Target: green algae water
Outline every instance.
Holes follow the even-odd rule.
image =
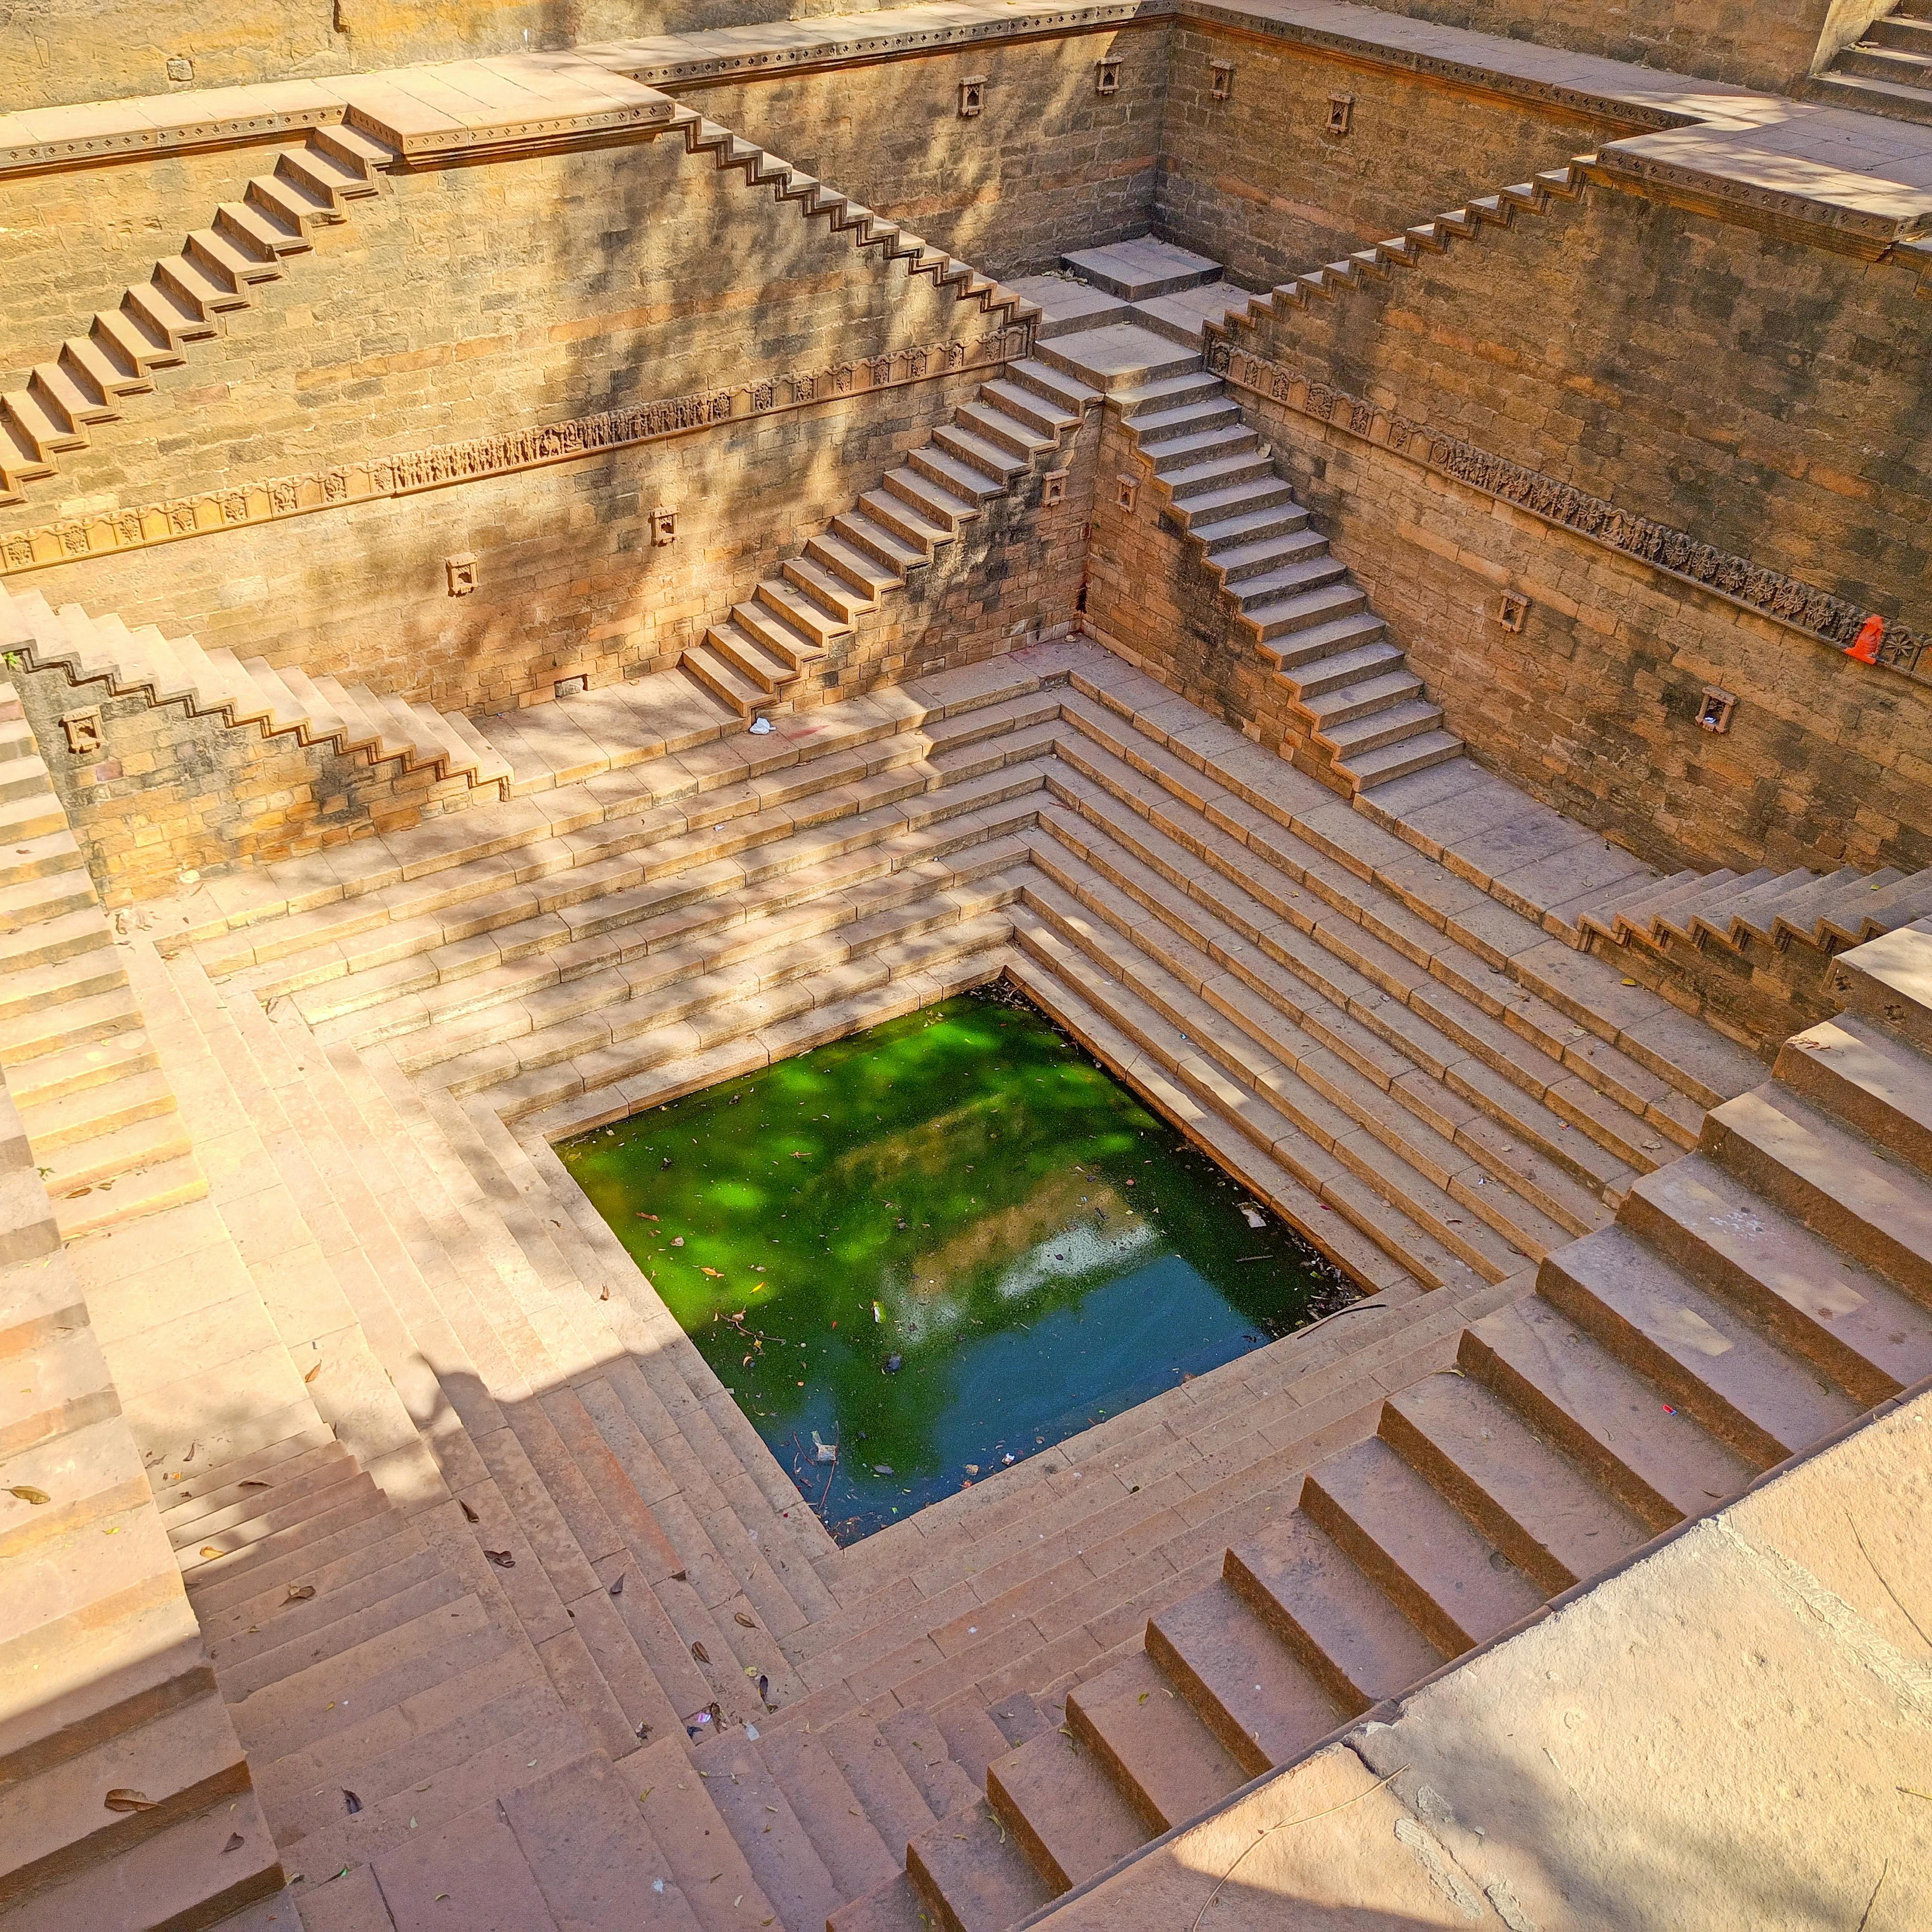
[[[848,1543],[1355,1299],[1354,1288],[1030,1004],[1002,986],[962,995],[565,1144],[558,1152],[835,1538]],[[818,1443],[837,1445],[836,1462],[818,1460]]]

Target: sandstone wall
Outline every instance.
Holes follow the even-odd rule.
[[[1592,187],[1580,204],[1560,202],[1406,269],[1262,324],[1251,338],[1260,352],[1729,550],[1870,608],[1922,621],[1932,562],[1925,449],[1932,423],[1932,371],[1923,354],[1927,313],[1910,270],[1801,244],[1642,197]]]
[[[1788,92],[1808,74],[1834,0],[1368,0],[1385,11],[1750,87]]]
[[[67,509],[136,506],[835,365],[914,345],[982,342],[998,320],[907,273],[667,139],[392,176],[273,284],[126,408],[0,522],[19,529]],[[202,641],[460,709],[500,709],[579,673],[598,678],[667,663],[783,552],[842,508],[972,391],[973,376],[920,382],[716,426],[677,440],[65,565],[26,578],[50,598],[194,632]],[[123,226],[151,257],[183,232],[182,202],[200,193],[198,226],[253,168],[232,154],[218,189],[208,161],[143,186],[144,169],[100,170],[96,189],[125,185],[135,208]],[[38,332],[37,356],[118,290],[52,267],[68,317]],[[444,560],[464,553],[478,558],[478,589],[452,599]],[[649,542],[649,512],[662,505],[679,512],[678,542],[660,549]],[[28,243],[50,265],[58,247]]]
[[[1584,538],[1503,505],[1336,427],[1244,394],[1243,404],[1437,702],[1477,757],[1543,799],[1664,868],[1922,868],[1932,861],[1932,688],[1843,654]],[[1738,700],[1722,735],[1700,729],[1696,715],[1707,686]],[[1529,600],[1520,632],[1498,620],[1504,591]]]
[[[212,875],[250,860],[266,862],[417,822],[420,818],[496,800],[496,786],[476,791],[461,778],[439,781],[430,768],[405,774],[396,760],[375,767],[320,746],[301,747],[290,734],[267,739],[254,728],[231,728],[218,716],[189,717],[181,704],[156,707],[140,697],[105,698],[100,682],[71,685],[59,670],[10,671],[58,796],[82,847],[103,904],[112,907],[182,891],[184,874]],[[103,754],[74,755],[59,722],[64,714],[92,707],[99,709]]]
[[[782,0],[237,0],[218,7],[196,7],[179,0],[136,7],[124,0],[14,0],[0,13],[0,98],[11,108],[52,105],[278,80],[368,71],[404,64],[776,20],[826,11],[871,11],[870,0],[788,4]]]
[[[1388,236],[1464,200],[1555,166],[1629,128],[1283,44],[1270,44],[1191,21],[1177,21],[1172,30],[1160,175],[1154,198],[1156,219],[1166,237],[1222,261],[1233,280],[1264,288]],[[1214,100],[1212,61],[1234,63],[1228,99]],[[1332,99],[1350,100],[1348,133],[1328,133]]]
[[[676,89],[680,98],[988,272],[1006,276],[1054,268],[1063,251],[1146,232],[1152,219],[1169,44],[1166,22],[1138,29],[1077,34],[1018,45],[992,45],[868,66]],[[959,114],[959,84],[970,76],[984,78],[982,112],[970,118]],[[1118,91],[1100,94],[1096,64],[1105,56],[1120,59]]]

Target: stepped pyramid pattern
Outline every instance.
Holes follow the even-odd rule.
[[[1462,748],[1346,567],[1334,556],[1222,378],[1206,370],[1199,350],[1204,328],[1250,299],[1222,280],[1220,265],[1168,244],[1145,239],[1068,256],[1065,266],[1082,281],[1037,277],[1018,285],[1046,309],[1039,330],[1042,358],[1104,390],[1137,448],[1163,510],[1218,578],[1222,596],[1306,727],[1313,751],[1304,761],[1355,792],[1458,757]]]
[[[250,306],[256,286],[282,278],[284,257],[311,248],[313,230],[346,219],[345,203],[377,192],[377,171],[394,158],[388,145],[345,122],[311,130],[302,146],[280,151],[268,170],[250,178],[241,200],[220,203],[208,227],[191,232],[178,254],[158,262],[148,282],[129,286],[116,308],[97,312],[87,334],[67,339],[53,360],[34,366],[25,389],[0,394],[0,504],[22,501],[25,484],[54,475],[59,454],[88,446],[88,428],[119,419],[118,398],[152,391],[151,370],[183,362],[187,346],[219,334],[224,313]]]
[[[688,724],[686,745],[380,841],[354,890],[320,861],[287,860],[142,956],[154,992],[190,1014],[290,1193],[349,1231],[329,1262],[428,1460],[414,1481],[373,1480],[350,1442],[274,1407],[225,1464],[166,1492],[166,1522],[277,1844],[314,1922],[418,1926],[486,1882],[558,1925],[618,1877],[669,1924],[860,1928],[1007,1927],[1605,1569],[1926,1372],[1932,1293],[1912,1258],[1922,1134],[1884,1106],[1922,1049],[1899,1000],[1909,968],[1847,955],[1847,1037],[1794,1042],[1778,1076],[1501,902],[1091,645],[1066,644],[787,719],[760,740]],[[931,1513],[848,1551],[836,1549],[550,1153],[548,1142],[1004,972],[1374,1290],[1359,1311],[1191,1389],[1168,1419],[1136,1411]],[[1886,1150],[1879,1194],[1843,1178]]]
[[[404,773],[430,770],[437,778],[456,778],[502,797],[512,774],[509,764],[460,713],[446,712],[326,676],[310,677],[292,664],[278,670],[258,657],[241,661],[229,650],[205,650],[190,634],[169,639],[153,624],[131,628],[111,612],[94,618],[75,603],[51,609],[38,592],[0,589],[0,644],[23,654],[31,670],[59,669],[75,686],[102,682],[110,697],[137,697],[154,705],[181,704],[190,716],[218,716],[230,728],[256,729],[265,736],[290,734],[303,746],[320,746],[375,767],[393,762]]]

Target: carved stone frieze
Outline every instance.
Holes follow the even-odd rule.
[[[1210,340],[1208,367],[1240,388],[1394,451],[1444,476],[1843,650],[1856,642],[1870,614],[1848,601],[1624,508],[1562,480],[1488,452],[1448,432],[1431,427],[1219,338]],[[1876,661],[1924,682],[1932,682],[1932,636],[1888,620]]]
[[[733,386],[637,404],[555,424],[535,426],[242,484],[129,508],[114,508],[0,535],[0,577],[378,499],[406,496],[725,426],[735,421],[934,379],[955,371],[1021,358],[1030,352],[1030,328],[1014,323],[974,338],[922,344],[822,369],[759,377]]]

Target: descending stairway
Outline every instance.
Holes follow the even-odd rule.
[[[1479,242],[1485,226],[1507,230],[1520,214],[1548,215],[1557,201],[1576,202],[1580,196],[1597,156],[1588,153],[1521,183],[1511,184],[1405,230],[1402,234],[1296,277],[1228,310],[1224,319],[1210,324],[1220,334],[1232,326],[1252,326],[1262,319],[1274,319],[1318,298],[1332,301],[1346,291],[1364,286],[1367,278],[1385,279],[1395,270],[1418,268],[1430,256],[1448,254],[1456,241]]]
[[[952,287],[956,298],[1008,324],[1029,322],[1037,312],[1034,304],[1014,290],[924,241],[721,124],[681,106],[664,126],[683,134],[688,153],[711,154],[718,170],[737,170],[749,187],[772,188],[776,200],[797,202],[806,220],[826,218],[832,233],[849,232],[858,249],[880,250],[885,262],[904,262],[908,274],[924,275],[940,288]]]
[[[38,592],[0,589],[0,646],[22,652],[30,670],[61,670],[74,683],[103,682],[112,697],[138,696],[157,706],[180,703],[190,716],[219,716],[230,728],[258,729],[265,737],[290,734],[303,746],[320,745],[375,767],[394,760],[405,773],[431,768],[439,778],[459,778],[497,796],[505,796],[512,767],[461,713],[443,712],[326,676],[310,678],[293,664],[277,670],[260,657],[242,661],[227,649],[207,651],[190,634],[170,640],[154,625],[130,628],[112,613],[94,617],[74,603],[53,610]]]
[[[1224,293],[1218,264],[1145,239],[1066,257],[1086,284],[1037,277],[1021,285],[1043,302],[1040,356],[1107,392],[1170,520],[1214,574],[1224,600],[1273,672],[1308,736],[1298,761],[1354,793],[1456,757],[1462,748],[1346,566],[1336,559],[1222,378],[1205,370],[1199,352],[1204,326],[1246,298]]]
[[[88,446],[88,428],[120,418],[119,398],[152,390],[151,370],[182,362],[186,345],[217,335],[224,313],[250,306],[256,285],[281,278],[284,256],[310,248],[313,229],[345,219],[344,203],[377,192],[376,172],[395,158],[392,148],[345,122],[311,129],[302,147],[279,151],[268,170],[250,178],[240,200],[220,203],[208,227],[192,232],[178,254],[158,262],[148,282],[129,286],[116,308],[96,313],[88,334],[66,340],[54,360],[34,366],[25,388],[0,395],[0,504],[21,501],[26,484],[55,474],[59,454]]]
[[[1932,871],[1906,874],[1892,867],[1869,873],[1846,867],[1829,874],[1764,867],[1748,873],[1685,872],[1610,893],[1574,914],[1575,942],[1622,960],[1634,973],[1738,1037],[1766,1050],[1784,1034],[1818,1022],[1838,1010],[1829,981],[1837,955],[1932,913]]]
[[[219,1696],[144,1472],[26,1138],[0,1081],[0,1925],[10,1932],[122,1932],[158,1924],[208,1925],[280,1888],[277,1852],[250,1785],[250,1766]]]
[[[207,1185],[152,1046],[80,848],[72,836],[12,686],[0,685],[0,1061],[64,1239],[201,1196]]]
[[[1824,71],[1813,76],[1808,86],[1812,98],[1835,105],[1919,122],[1932,123],[1932,0],[1895,0],[1888,11],[1871,22],[1856,43],[1841,50]]]
[[[1096,394],[1044,363],[1029,358],[1010,363],[920,447],[783,566],[782,576],[760,582],[752,597],[682,657],[682,666],[712,693],[747,717],[770,706],[858,620],[981,514],[989,500],[1012,490],[1078,425]]]
[[[272,1092],[287,1123],[263,1144],[316,1223],[356,1231],[331,1264],[446,1486],[402,1515],[328,1439],[304,1433],[174,1499],[173,1537],[290,1869],[340,1871],[323,1925],[431,1926],[488,1871],[533,1926],[572,1924],[607,1870],[667,1927],[1004,1928],[1468,1649],[1924,1372],[1932,1333],[1913,1176],[1852,1137],[1877,1129],[1928,1170],[1916,1102],[1850,1102],[1762,1069],[1414,849],[1230,729],[1175,720],[1172,694],[1089,644],[1064,644],[734,734],[376,841],[370,870],[324,892],[314,861],[262,868],[254,892],[175,927],[164,970],[224,1048],[236,1093]],[[1004,971],[1376,1292],[1348,1320],[1388,1339],[1363,1385],[1258,1398],[1238,1382],[1201,1402],[1206,1458],[1175,1475],[1174,1422],[1130,1412],[1074,1467],[1054,1456],[849,1550],[836,1550],[551,1152],[548,1142]],[[1849,1070],[1894,1096],[1915,1026],[1888,982]]]
[[[1873,1406],[1932,1378],[1932,922],[1871,943],[1840,960],[1836,982],[1850,1010],[1786,1043],[1773,1080],[1713,1111],[1696,1152],[1636,1181],[1615,1222],[1546,1258],[1534,1290],[1465,1330],[1454,1371],[1430,1376],[1389,1398],[1375,1434],[1316,1466],[1280,1522],[1227,1552],[1219,1578],[1149,1619],[1142,1645],[1080,1681],[1066,1698],[1066,1721],[988,1766],[986,1802],[911,1842],[907,1858],[916,1898],[963,1932],[1002,1932],[1044,1900],[1096,1875],[1152,1835],[1210,1809],[1248,1778],[1292,1760],[1460,1656],[1538,1614],[1547,1598],[1604,1574],[1678,1523],[1706,1514],[1771,1468],[1834,1437]],[[836,1932],[908,1932],[917,1919],[889,1887],[832,1921]]]

